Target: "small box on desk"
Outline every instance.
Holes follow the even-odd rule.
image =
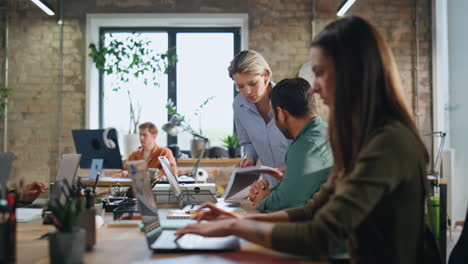
[[[175,204],[180,203],[180,198],[183,199],[185,204],[201,204],[205,202],[216,202],[216,185],[213,183],[197,183],[193,184],[180,184],[182,192],[182,197],[177,197],[171,188],[170,184],[157,184],[153,189],[156,199],[157,203],[162,203]]]

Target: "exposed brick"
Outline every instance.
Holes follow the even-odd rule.
[[[9,131],[9,150],[14,151],[20,157],[15,162],[14,176],[46,181],[55,177],[57,168],[58,136],[63,138],[62,152],[74,152],[70,129],[84,128],[85,110],[85,66],[87,54],[85,39],[86,13],[196,13],[200,12],[221,13],[249,13],[249,47],[262,53],[269,62],[274,74],[275,82],[287,77],[296,76],[300,66],[308,60],[308,46],[312,36],[325,27],[328,23],[336,18],[336,12],[341,0],[142,0],[107,0],[85,1],[64,0],[65,15],[64,26],[64,67],[62,133],[58,135],[58,113],[59,27],[56,22],[56,18],[47,16],[28,0],[9,0],[11,11],[10,46],[10,82],[13,93],[10,100]],[[409,104],[414,105],[415,84],[414,75],[415,60],[414,0],[360,0],[348,12],[366,18],[380,30],[394,53]],[[420,105],[422,114],[419,124],[421,130],[430,131],[432,122],[431,114],[431,27],[428,3],[421,3],[419,9],[420,22],[419,27],[420,35],[419,81],[421,100]],[[328,110],[318,99],[319,113],[327,120]],[[315,32],[312,32],[311,20],[314,16]],[[0,19],[0,31],[4,30],[3,19]],[[3,58],[4,47],[0,46],[0,58]],[[0,43],[2,43],[3,34],[0,34]],[[315,7],[315,14],[311,13]]]

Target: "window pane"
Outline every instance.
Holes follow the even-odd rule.
[[[130,80],[129,84],[132,100],[137,109],[141,109],[140,123],[147,122],[153,122],[158,128],[159,133],[156,141],[159,146],[167,146],[167,134],[159,128],[167,121],[167,111],[165,107],[167,100],[167,75],[160,75],[158,78],[159,87],[148,84],[146,87],[140,79],[136,80]],[[129,133],[130,125],[130,111],[129,96],[126,90],[113,91],[112,84],[120,84],[115,75],[104,75],[103,90],[103,127],[114,127],[118,129],[119,133],[119,142],[122,146],[123,135]],[[150,47],[157,53],[163,53],[167,51],[168,47],[168,33],[141,33],[140,38],[146,39],[151,41]],[[112,36],[125,43],[125,39],[133,33],[128,32],[122,33],[112,33]],[[105,33],[105,43],[108,43],[111,34]]]
[[[234,55],[234,37],[233,33],[177,33],[177,53],[178,57],[177,72],[177,108],[179,112],[187,117],[190,125],[198,132],[202,128],[203,135],[209,138],[212,146],[221,146],[221,140],[220,139],[233,132],[233,113],[232,109],[233,95],[233,85],[232,81],[229,77],[227,68]],[[192,136],[186,132],[178,134],[178,144],[180,148],[185,150],[190,149],[190,141]],[[199,115],[194,115],[194,112],[200,104],[210,97],[214,98],[201,110]]]

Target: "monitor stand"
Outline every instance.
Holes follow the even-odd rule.
[[[95,180],[98,176],[98,175],[102,175],[103,161],[105,160],[101,159],[92,159],[90,174],[89,179]]]

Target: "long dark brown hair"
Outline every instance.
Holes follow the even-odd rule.
[[[333,60],[336,73],[334,102],[330,110],[329,123],[329,136],[335,162],[333,176],[340,178],[347,175],[353,169],[357,156],[374,131],[390,120],[398,120],[412,132],[424,151],[427,164],[428,154],[411,115],[411,111],[406,102],[393,55],[383,39],[376,29],[361,17],[351,16],[331,22],[311,43],[311,47],[318,47]]]

